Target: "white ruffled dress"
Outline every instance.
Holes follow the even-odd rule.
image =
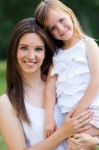
[[[51,72],[51,76],[56,75],[58,76],[56,83],[56,89],[57,101],[59,106],[62,113],[66,113],[70,111],[73,107],[77,105],[84,94],[86,90],[90,80],[91,76],[90,75],[90,71],[87,56],[86,47],[86,43],[85,39],[80,39],[74,46],[70,48],[65,50],[61,49],[59,49],[58,53],[55,54],[53,58],[53,66],[54,66]],[[89,107],[90,109],[94,110],[94,116],[92,121],[91,122],[93,125],[99,128],[99,93],[96,94],[92,103]]]

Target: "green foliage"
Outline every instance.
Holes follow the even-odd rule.
[[[21,0],[7,0],[9,1],[4,0],[0,0],[0,59],[2,59],[6,57],[6,53],[9,41],[11,34],[11,32],[14,26],[18,21],[27,17],[33,17],[34,15],[34,10],[38,2],[40,2],[40,0],[35,0],[37,1],[31,0],[24,0],[24,2]]]
[[[99,148],[96,148],[96,150],[99,150]]]
[[[67,0],[62,0],[62,2],[63,2],[69,6],[71,9],[72,7],[72,9],[76,15],[83,29],[88,35],[93,37],[97,39],[99,39],[99,31],[98,29],[99,25],[99,21],[98,23],[97,19],[99,15],[99,0],[89,1],[91,0],[77,0],[79,1],[75,0],[77,1]]]
[[[2,95],[6,90],[6,86],[5,75],[6,65],[6,61],[0,61],[0,95]],[[7,150],[6,146],[5,145],[2,137],[1,136],[0,134],[0,150]]]
[[[7,150],[6,146],[5,145],[2,137],[0,135],[0,150]]]
[[[6,90],[6,79],[5,78],[7,77],[5,77],[6,63],[5,61],[0,61],[0,95],[4,93]]]

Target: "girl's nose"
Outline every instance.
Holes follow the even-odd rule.
[[[61,33],[63,33],[64,29],[63,25],[59,24],[58,23],[58,27],[56,28],[58,28],[58,32]]]

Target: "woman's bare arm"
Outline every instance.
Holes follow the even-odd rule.
[[[76,117],[72,118],[70,118],[71,114],[66,118],[61,128],[59,129],[52,135],[48,138],[41,142],[35,145],[30,147],[31,148],[26,148],[26,145],[24,137],[23,130],[21,126],[18,118],[15,111],[12,106],[7,96],[8,95],[3,95],[0,99],[0,130],[4,138],[6,144],[9,150],[54,150],[62,141],[78,132],[78,131],[82,131],[87,128],[88,128],[88,126],[84,126],[89,122],[91,114],[90,112],[85,112],[81,114]],[[33,138],[35,138],[34,136]]]

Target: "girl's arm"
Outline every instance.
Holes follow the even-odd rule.
[[[90,127],[86,126],[85,125],[89,122],[91,114],[91,113],[87,111],[77,116],[78,117],[71,118],[71,113],[65,120],[61,128],[59,129],[52,135],[48,138],[38,144],[35,145],[30,148],[26,148],[25,139],[24,140],[23,130],[21,127],[20,123],[15,111],[12,106],[6,94],[0,98],[0,130],[4,138],[6,144],[8,148],[8,150],[54,150],[58,145],[59,144],[64,140],[69,137],[80,131],[82,131]],[[35,138],[34,136],[33,138]]]
[[[53,67],[53,65],[51,65],[48,76],[47,75],[47,79],[45,87],[45,101],[44,99],[45,107],[45,120],[44,133],[45,137],[49,137],[56,129],[57,128],[56,125],[54,118],[54,109],[56,101],[56,87],[55,87],[57,76],[53,75],[55,76],[51,76],[51,72]]]
[[[88,40],[86,44],[87,54],[89,66],[90,70],[91,78],[88,86],[84,96],[83,96],[78,105],[77,108],[74,113],[74,116],[80,113],[86,109],[93,101],[96,94],[99,93],[99,48],[95,41],[94,42],[91,38],[90,40]]]

